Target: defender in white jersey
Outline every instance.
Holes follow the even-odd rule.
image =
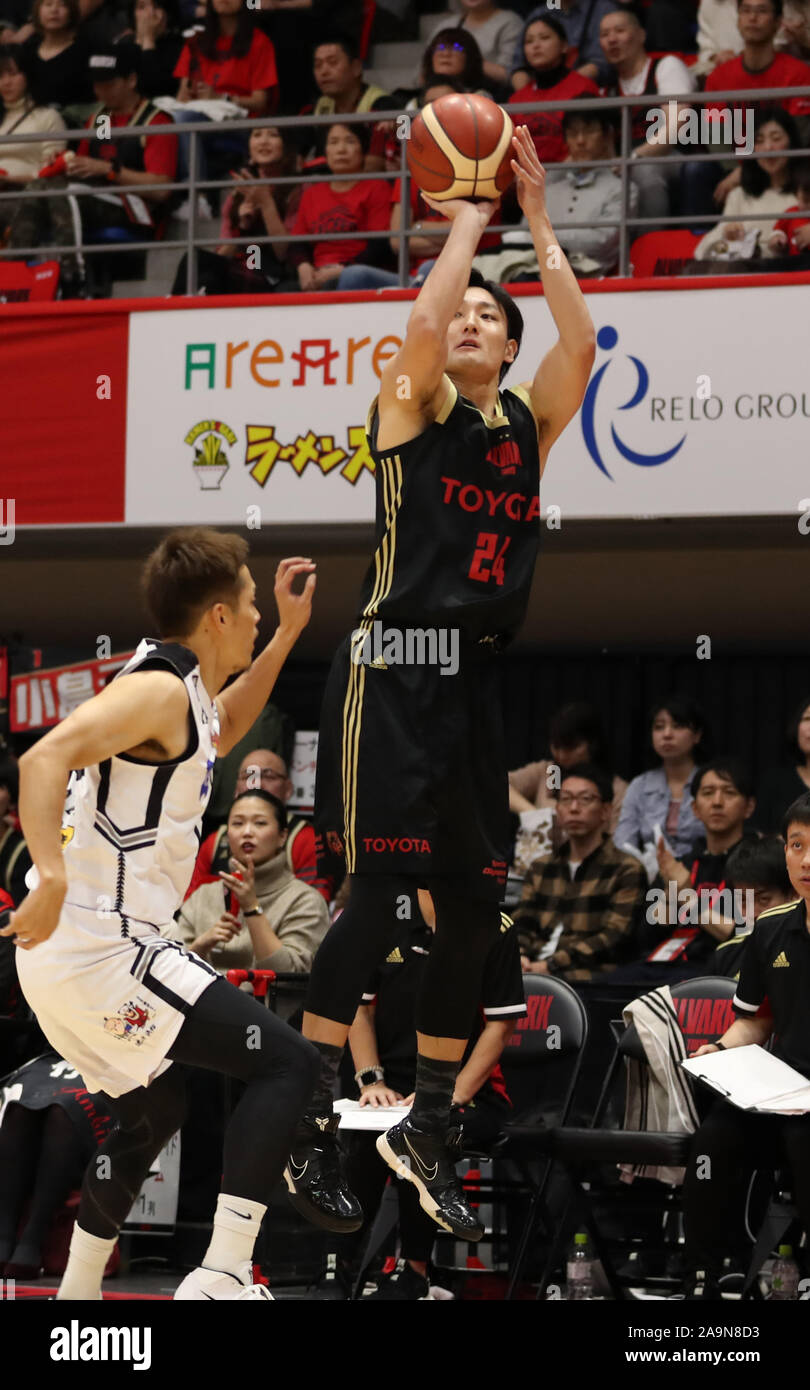
[[[144,576],[145,595],[162,636],[142,641],[133,657],[105,690],[72,713],[20,759],[20,815],[34,865],[29,874],[30,893],[3,933],[15,937],[20,984],[48,1040],[82,1075],[88,1090],[107,1093],[118,1122],[102,1149],[111,1159],[112,1180],[99,1181],[98,1153],[86,1175],[68,1265],[58,1298],[100,1298],[101,1274],[122,1222],[161,1145],[183,1123],[184,1085],[178,1062],[222,1071],[246,1083],[226,1134],[225,1167],[211,1245],[201,1268],[187,1277],[176,1296],[185,1299],[264,1297],[249,1283],[252,1248],[272,1187],[281,1177],[290,1139],[314,1085],[318,1058],[309,1044],[199,959],[159,934],[180,906],[193,869],[215,761],[243,737],[263,709],[285,658],[310,616],[315,566],[301,556],[280,562],[274,587],[281,621],[272,640],[251,665],[259,618],[244,539],[199,528],[171,533],[148,559]],[[292,588],[298,575],[307,576],[302,594]],[[238,670],[244,674],[219,695],[224,683]]]

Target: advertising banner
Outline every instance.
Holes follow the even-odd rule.
[[[125,520],[138,525],[205,523],[253,525],[367,522],[373,518],[373,468],[363,433],[367,410],[379,387],[380,371],[401,343],[411,303],[376,299],[361,303],[288,305],[131,314]],[[542,489],[543,514],[552,505],[566,518],[773,514],[796,513],[810,488],[804,462],[810,437],[810,370],[804,306],[810,306],[810,286],[794,285],[591,294],[587,297],[598,335],[597,357],[582,410],[553,448]],[[519,357],[505,384],[529,380],[557,336],[546,301],[535,295],[520,297],[526,328]]]

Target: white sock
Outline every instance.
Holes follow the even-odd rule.
[[[100,1238],[85,1231],[76,1223],[72,1234],[67,1265],[56,1296],[57,1300],[91,1301],[101,1299],[101,1286],[104,1269],[118,1237]]]
[[[266,1208],[264,1204],[243,1198],[232,1197],[225,1193],[219,1193],[211,1241],[202,1262],[202,1267],[232,1274],[247,1283],[251,1282],[251,1265],[254,1246]]]

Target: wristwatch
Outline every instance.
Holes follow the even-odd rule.
[[[727,1046],[720,1041],[716,1041],[714,1045],[717,1049],[722,1050],[727,1050]]]
[[[243,917],[247,917],[263,915],[263,909],[258,904],[250,909],[244,909],[242,913]]]
[[[355,1080],[357,1084],[361,1089],[384,1081],[384,1072],[382,1067],[378,1065],[377,1066],[366,1068],[355,1073]]]

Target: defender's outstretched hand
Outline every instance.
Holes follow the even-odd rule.
[[[511,161],[511,166],[515,174],[518,200],[521,209],[528,219],[546,213],[545,194],[545,171],[539,160],[533,140],[527,127],[523,125],[516,128],[512,141],[516,156]]]
[[[281,626],[295,641],[310,620],[312,600],[316,584],[315,565],[309,558],[293,557],[280,561],[277,569],[274,590]],[[301,593],[296,593],[292,587],[299,574],[306,574],[308,577]]]

